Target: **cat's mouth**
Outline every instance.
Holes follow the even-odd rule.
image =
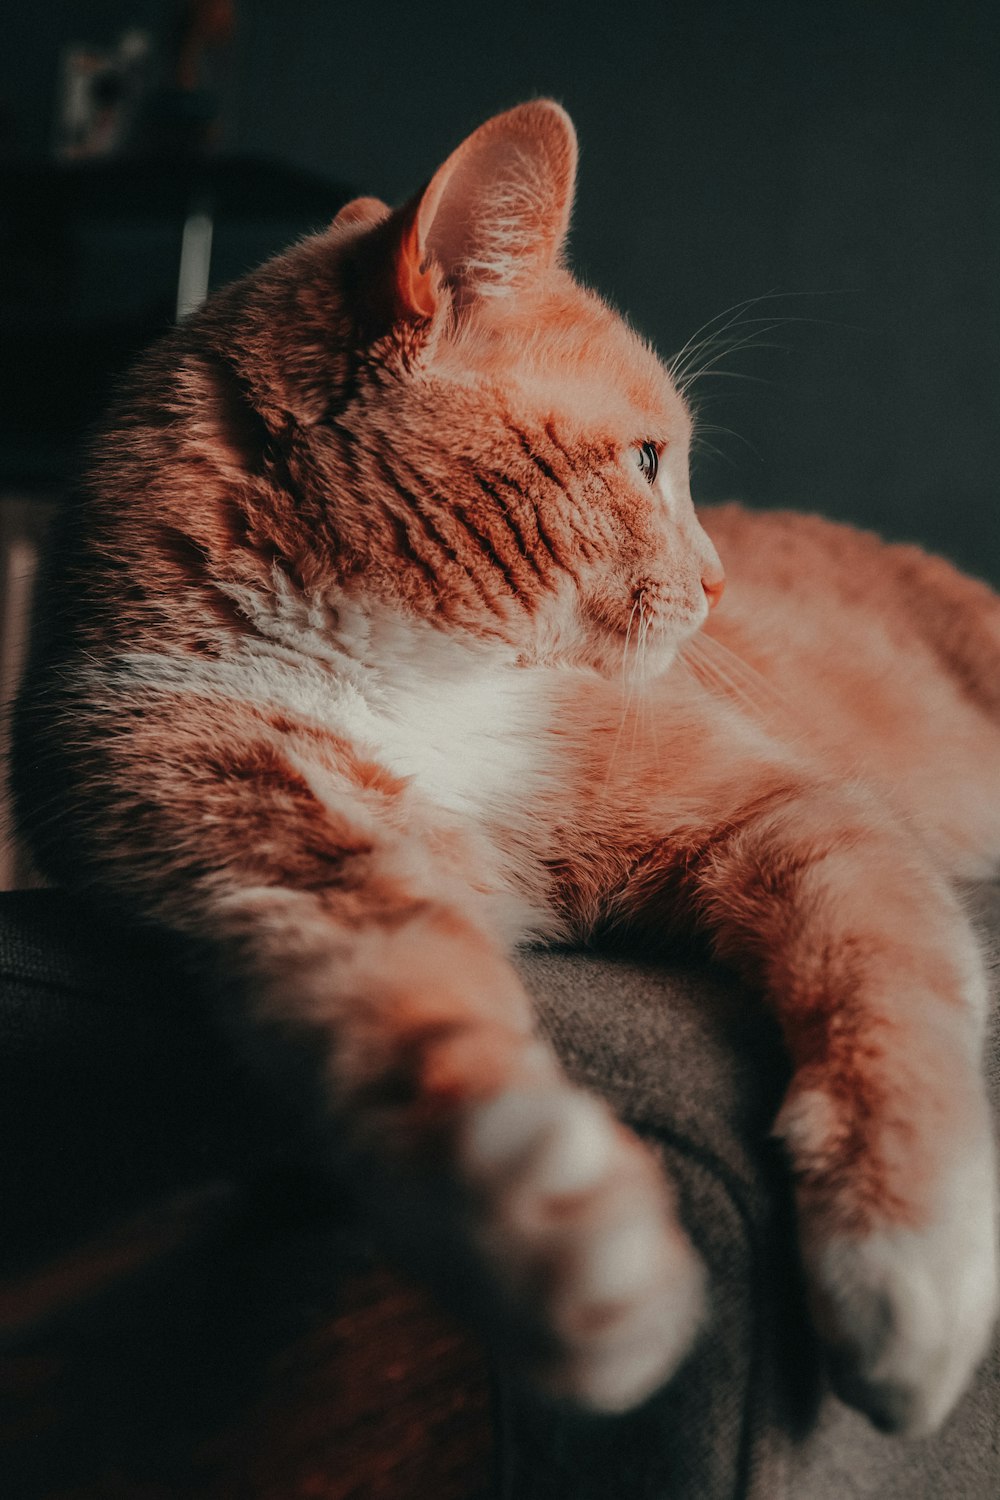
[[[708,616],[709,608],[703,593],[690,599],[686,590],[679,590],[658,581],[641,581],[633,587],[627,618],[618,628],[627,643],[649,636],[671,638],[678,646],[701,628]]]

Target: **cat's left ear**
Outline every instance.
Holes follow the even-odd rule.
[[[575,183],[577,152],[575,128],[566,112],[552,100],[538,100],[521,105],[484,123],[449,156],[420,195],[400,211],[400,234],[396,249],[394,282],[398,313],[405,318],[433,317],[445,285],[454,304],[462,308],[479,299],[509,297],[534,283],[558,261],[566,237]]]

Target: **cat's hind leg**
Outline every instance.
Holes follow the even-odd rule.
[[[914,546],[895,545],[885,548],[884,555],[901,606],[907,610],[913,630],[932,651],[960,687],[994,722],[1000,724],[1000,597],[988,584],[964,574],[946,560]]]

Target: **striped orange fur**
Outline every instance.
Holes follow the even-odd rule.
[[[560,107],[538,100],[486,122],[402,210],[358,199],[330,227],[216,296],[142,358],[110,416],[66,525],[55,601],[19,706],[16,788],[21,825],[48,875],[199,943],[246,1035],[301,1061],[332,1142],[352,1141],[372,1181],[450,1215],[498,1305],[516,1309],[524,1359],[548,1388],[598,1408],[626,1408],[671,1374],[696,1335],[703,1276],[658,1165],[601,1105],[571,1087],[542,1043],[507,955],[515,943],[628,930],[644,941],[697,930],[766,997],[786,1035],[794,1075],[776,1126],[790,1153],[810,1296],[845,1395],[883,1424],[924,1431],[949,1411],[986,1343],[996,1305],[996,1170],[980,1072],[986,981],[956,885],[994,870],[1000,849],[1000,601],[940,561],[816,519],[724,508],[695,517],[687,480],[692,414],[655,352],[561,263],[575,177],[575,133]]]

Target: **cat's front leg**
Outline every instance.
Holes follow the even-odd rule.
[[[600,1410],[620,1411],[640,1401],[672,1374],[694,1340],[703,1307],[703,1267],[679,1225],[670,1189],[654,1156],[597,1100],[570,1084],[534,1030],[529,1001],[507,959],[451,892],[445,900],[415,890],[390,922],[357,913],[365,891],[354,892],[348,924],[334,894],[260,890],[233,892],[223,905],[228,940],[250,955],[245,984],[264,1035],[277,1031],[320,1058],[336,1134],[349,1141],[348,1168],[389,1235],[458,1305],[485,1328],[515,1365],[552,1394]]]
[[[674,1202],[659,1165],[595,1098],[563,1085],[507,1089],[466,1113],[459,1152],[463,1174],[474,1186],[473,1234],[486,1259],[497,1266],[508,1297],[509,1326],[530,1352],[528,1366],[535,1379],[552,1394],[601,1411],[622,1411],[642,1400],[673,1374],[693,1343],[704,1309],[704,1270],[677,1220]]]
[[[597,1408],[625,1409],[670,1376],[693,1339],[701,1307],[702,1266],[680,1228],[668,1186],[655,1157],[598,1102],[572,1086],[536,1033],[531,1003],[503,949],[512,898],[490,873],[491,848],[417,798],[405,784],[310,726],[265,722],[256,706],[147,690],[141,712],[106,714],[123,729],[78,754],[75,774],[81,810],[68,813],[73,871],[117,908],[191,938],[237,1044],[314,1127],[319,1148],[346,1166],[387,1228],[471,1315],[506,1339],[512,1357],[555,1392]]]
[[[799,1232],[814,1317],[829,1350],[832,1375],[840,1393],[884,1428],[920,1432],[935,1428],[953,1407],[988,1344],[997,1308],[997,1169],[981,1060],[986,998],[983,967],[971,929],[952,892],[926,863],[920,849],[865,794],[797,784],[786,777],[691,840],[685,851],[682,883],[696,921],[710,932],[717,951],[759,985],[777,1014],[793,1061],[793,1079],[775,1125],[794,1172]]]

